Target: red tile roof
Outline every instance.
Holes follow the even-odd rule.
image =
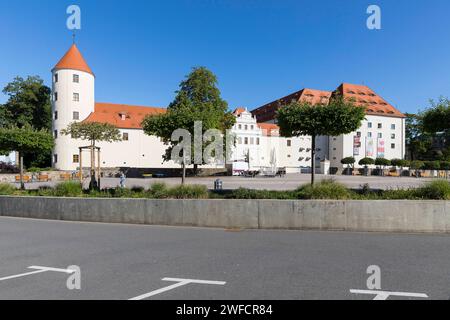
[[[118,128],[125,129],[142,129],[141,123],[147,115],[158,115],[166,112],[166,109],[152,107],[134,106],[121,104],[101,103],[95,103],[95,112],[91,113],[84,121],[89,122],[109,123],[114,125]]]
[[[246,109],[241,107],[240,107],[236,109],[235,109],[233,113],[235,116],[236,114],[236,116],[241,114],[246,111]]]
[[[354,98],[357,105],[366,105],[367,109],[366,113],[369,115],[388,116],[393,117],[405,117],[405,115],[403,114],[379,96],[372,90],[366,86],[359,85],[355,85],[344,83],[339,86],[337,90],[333,92],[310,89],[306,88],[258,108],[250,112],[256,117],[258,122],[266,122],[274,120],[278,109],[289,104],[293,101],[302,102],[310,102],[311,104],[328,103],[332,95],[338,93],[342,94],[346,98]]]
[[[70,69],[82,71],[89,73],[93,75],[93,73],[75,44],[73,44],[63,57],[56,65],[53,70]]]
[[[390,104],[368,87],[364,85],[358,85],[343,83],[338,88],[336,92],[342,95],[346,98],[354,100],[356,105],[363,106],[367,107],[366,113],[369,115],[387,116],[394,117],[404,117],[406,116]]]
[[[279,131],[280,127],[275,124],[265,123],[257,123],[258,127],[261,128],[264,136],[277,136],[279,135]]]

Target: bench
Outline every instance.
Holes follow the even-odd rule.
[[[60,177],[61,180],[66,181],[70,181],[72,179],[72,175],[70,174],[61,174]]]
[[[38,177],[38,181],[41,182],[46,182],[50,181],[50,179],[48,175],[39,175]]]
[[[32,178],[31,180],[31,176],[24,175],[23,178],[23,182],[27,183],[30,182],[31,182]],[[20,176],[15,176],[15,180],[16,182],[20,182]]]

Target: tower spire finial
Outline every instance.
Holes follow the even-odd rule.
[[[73,44],[76,44],[76,32],[74,28],[72,36]]]

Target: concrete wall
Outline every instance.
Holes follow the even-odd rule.
[[[141,224],[231,228],[260,229],[337,230],[371,232],[412,232],[435,233],[450,233],[450,201],[289,201],[267,200],[158,200],[136,199],[97,199],[18,197],[4,197],[0,198],[0,216],[76,221]]]

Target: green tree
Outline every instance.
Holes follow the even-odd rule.
[[[289,105],[282,108],[278,111],[277,117],[281,135],[286,137],[299,136],[312,136],[311,161],[311,184],[314,185],[315,175],[316,139],[319,136],[337,136],[351,133],[360,128],[365,116],[365,107],[356,106],[352,100],[348,100],[336,95],[332,98],[328,104],[321,103],[313,105],[307,102],[293,102]]]
[[[354,165],[356,161],[354,157],[348,157],[341,159],[341,164],[346,165],[347,165],[347,169],[349,173],[350,171],[350,169],[355,167],[354,166]]]
[[[441,97],[437,102],[433,100],[430,101],[431,107],[423,113],[423,126],[424,130],[427,134],[431,134],[434,139],[434,143],[432,147],[433,151],[432,157],[428,158],[431,160],[437,159],[448,160],[450,156],[450,100],[446,98]]]
[[[367,157],[365,158],[364,158],[359,161],[359,165],[364,166],[372,165],[375,164],[375,160],[371,158]]]
[[[172,141],[172,135],[175,130],[182,129],[187,130],[197,143],[202,145],[202,151],[212,142],[202,138],[209,129],[217,129],[223,134],[235,124],[235,117],[228,109],[228,103],[221,98],[220,91],[217,86],[217,78],[212,72],[203,67],[193,68],[192,72],[181,83],[174,100],[169,106],[166,113],[155,116],[147,116],[144,120],[142,124],[144,131],[147,135],[157,136],[161,138],[168,146],[162,161],[167,161],[174,160],[171,155],[175,147],[182,143],[188,143],[185,141]],[[194,151],[180,155],[182,159],[180,164],[183,170],[182,179],[183,185],[185,181],[187,163],[194,163],[194,169],[199,164],[206,164],[212,159],[206,159]],[[202,122],[201,138],[195,131],[195,122]],[[225,152],[227,144],[234,143],[234,140],[227,139],[223,145]],[[192,141],[188,142],[192,147]]]
[[[50,132],[44,129],[39,130],[35,129],[28,125],[24,125],[22,128],[14,127],[4,127],[0,128],[0,154],[6,154],[15,151],[19,152],[20,180],[21,188],[24,189],[23,173],[24,167],[23,165],[24,161],[24,156],[27,154],[31,154],[51,152],[54,146],[54,140]]]
[[[408,159],[415,160],[427,158],[430,156],[432,144],[432,134],[425,132],[423,122],[423,114],[406,114],[405,127],[405,138],[406,146],[408,153]]]
[[[51,121],[52,117],[51,110],[51,91],[49,87],[45,86],[43,80],[37,76],[30,76],[25,79],[18,77],[4,87],[3,92],[8,98],[7,102],[0,106],[0,126],[7,127],[13,126],[20,128],[28,125],[40,130],[42,129],[51,130]],[[26,166],[49,166],[51,162],[51,150],[45,153],[33,153],[25,155]]]
[[[98,188],[99,184],[96,180],[95,175],[95,154],[96,146],[97,142],[106,142],[110,143],[120,141],[122,141],[122,138],[119,129],[112,125],[107,123],[91,122],[74,122],[69,125],[66,129],[61,130],[61,133],[65,135],[70,135],[74,139],[78,139],[85,140],[90,142],[91,168],[91,176],[90,189]],[[80,166],[80,172],[83,170]]]

